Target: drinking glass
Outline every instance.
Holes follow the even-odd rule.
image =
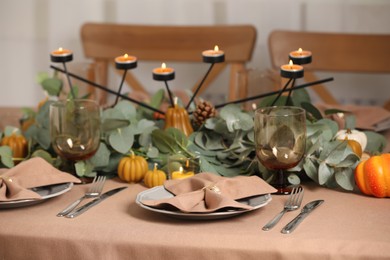
[[[291,189],[288,185],[287,178],[283,171],[295,167],[301,160],[305,152],[306,140],[306,121],[305,110],[299,107],[283,106],[275,106],[271,107],[261,108],[255,111],[254,125],[255,135],[256,154],[258,159],[267,169],[275,171],[275,174],[271,183],[277,190],[277,194],[289,194]]]
[[[93,156],[96,152],[100,143],[100,107],[95,101],[86,99],[69,99],[55,102],[50,105],[50,134],[52,146],[55,152],[62,158],[68,161],[74,162],[87,159]]]

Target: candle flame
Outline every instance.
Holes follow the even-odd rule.
[[[164,63],[162,63],[161,68],[164,69],[166,68],[166,64]]]
[[[219,51],[219,49],[218,45],[215,45],[214,50],[215,51]]]
[[[289,60],[289,65],[292,66],[293,65],[293,61],[291,60]]]
[[[256,103],[252,103],[252,109],[255,110],[257,109],[257,107]]]
[[[181,173],[183,173],[183,167],[180,166],[179,171]]]
[[[124,58],[128,58],[128,54],[126,54],[128,53],[124,54]]]
[[[58,51],[62,52],[63,50],[63,48],[61,46],[58,50]]]
[[[298,51],[299,52],[301,53],[303,51],[302,48],[299,48]]]

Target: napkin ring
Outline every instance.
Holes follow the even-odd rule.
[[[221,191],[219,187],[214,184],[210,184],[210,185],[204,187],[201,189],[208,189],[218,194],[221,194]]]

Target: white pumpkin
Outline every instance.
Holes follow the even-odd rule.
[[[365,133],[358,130],[344,129],[343,130],[339,130],[336,135],[336,139],[341,140],[352,140],[356,141],[361,145],[362,151],[364,151],[367,145],[367,137]]]

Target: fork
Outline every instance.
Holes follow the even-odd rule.
[[[71,204],[62,211],[57,214],[58,218],[64,216],[68,214],[75,208],[85,199],[94,198],[99,197],[103,188],[106,178],[105,176],[99,176],[98,178],[96,175],[92,183],[92,184],[86,193],[80,198]]]
[[[288,199],[285,203],[283,210],[269,222],[262,228],[265,232],[269,230],[277,224],[282,217],[286,212],[296,210],[300,207],[303,197],[304,190],[303,187],[299,186],[293,188]]]

